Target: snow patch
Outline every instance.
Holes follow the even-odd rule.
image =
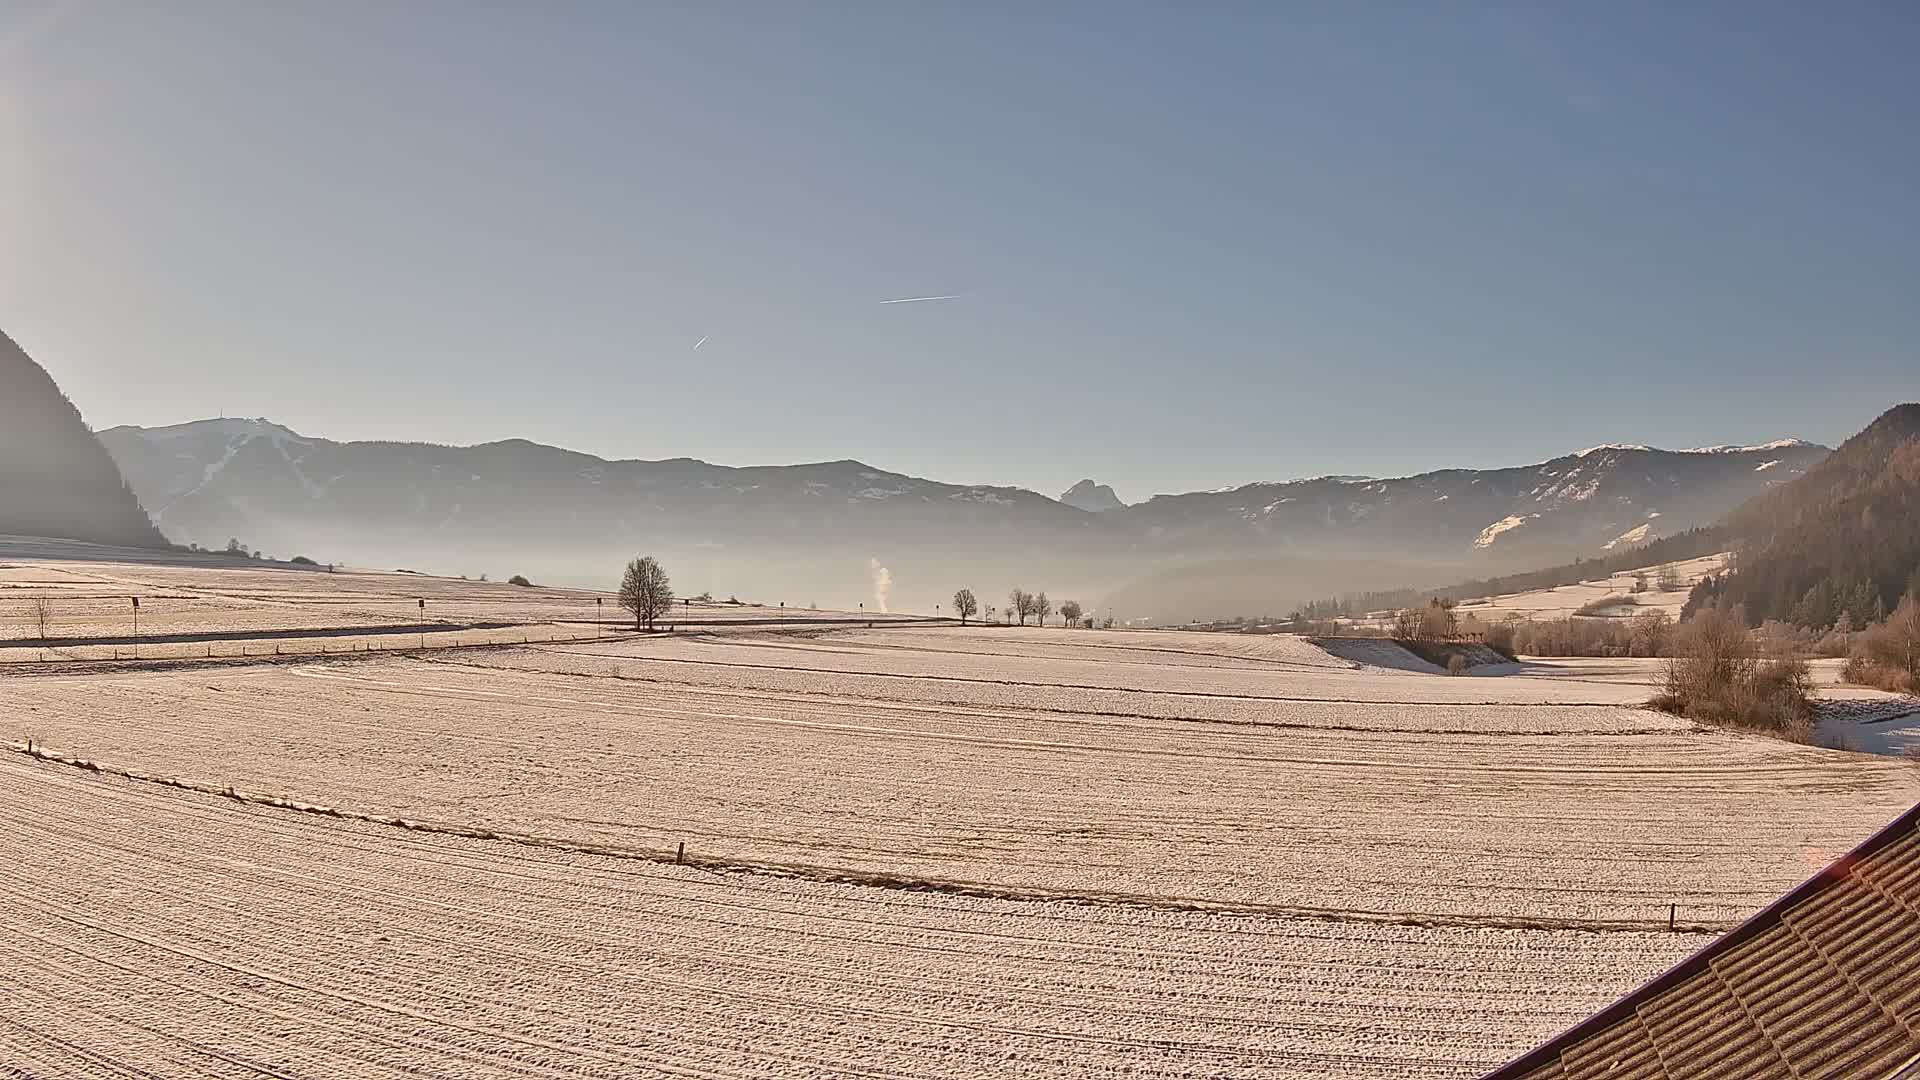
[[[1678,452],[1701,454],[1725,454],[1762,452],[1805,447],[1813,445],[1804,440],[1793,438],[1784,438],[1765,443],[1748,445],[1725,445],[1691,448]]]
[[[1483,529],[1473,543],[1474,548],[1484,549],[1490,546],[1503,534],[1526,524],[1529,520],[1539,518],[1538,514],[1531,515],[1511,515],[1493,523]]]
[[[1643,523],[1603,545],[1603,550],[1611,550],[1617,546],[1624,545],[1630,546],[1644,542],[1651,533],[1651,523]]]

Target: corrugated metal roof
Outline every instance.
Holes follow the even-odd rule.
[[[1920,806],[1916,806],[1839,860],[1700,952],[1565,1033],[1493,1072],[1485,1080],[1625,1080],[1855,1078],[1862,1080],[1906,1080],[1920,1053]]]

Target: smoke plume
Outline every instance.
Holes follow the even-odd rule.
[[[881,565],[876,556],[867,560],[872,582],[874,604],[880,613],[889,613],[888,600],[892,582],[891,573],[885,566]]]

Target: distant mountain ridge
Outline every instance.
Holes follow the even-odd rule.
[[[120,427],[99,434],[159,523],[174,539],[221,547],[230,536],[280,554],[318,550],[340,559],[442,560],[456,550],[519,560],[514,566],[553,575],[534,561],[571,552],[596,560],[642,548],[669,553],[713,576],[718,586],[832,576],[849,589],[865,578],[868,557],[890,563],[901,596],[922,587],[927,603],[967,582],[985,591],[1064,578],[1087,596],[1153,577],[1162,565],[1179,564],[1188,579],[1206,560],[1285,557],[1301,567],[1271,584],[1312,597],[1310,559],[1337,559],[1372,568],[1436,567],[1435,579],[1539,564],[1635,543],[1715,519],[1747,498],[1800,474],[1828,451],[1796,440],[1691,452],[1607,446],[1511,469],[1441,471],[1394,479],[1333,477],[1170,495],[1095,512],[1016,487],[946,484],[851,461],[733,468],[693,460],[615,461],[517,439],[463,448],[399,442],[332,442],[259,420],[210,420],[159,428]]]
[[[1785,439],[1756,445],[1676,451],[1621,445],[1594,447],[1534,465],[1484,470],[1450,469],[1391,479],[1333,476],[1280,483],[1254,483],[1227,490],[1157,496],[1126,509],[1124,518],[1165,535],[1202,531],[1260,537],[1271,545],[1290,549],[1338,534],[1342,554],[1390,555],[1404,553],[1411,541],[1437,550],[1499,563],[1536,563],[1630,546],[1711,522],[1749,498],[1804,473],[1830,451],[1815,444]]]
[[[1097,483],[1091,479],[1082,479],[1058,497],[1061,503],[1090,513],[1100,513],[1124,508],[1125,504],[1120,500],[1110,486]]]
[[[132,547],[163,547],[167,543],[146,514],[105,449],[88,428],[76,407],[61,391],[51,376],[9,337],[0,332],[0,534],[48,537]]]

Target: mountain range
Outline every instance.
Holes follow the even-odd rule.
[[[1505,470],[1444,470],[1395,479],[1327,477],[1154,497],[1130,507],[1089,479],[1056,500],[1018,487],[946,484],[848,460],[788,466],[727,467],[693,460],[615,461],[516,439],[467,447],[395,442],[338,442],[301,434],[264,419],[219,419],[158,428],[114,427],[98,435],[158,524],[174,540],[219,548],[231,537],[268,551],[449,570],[476,565],[593,583],[637,549],[671,557],[692,586],[778,599],[805,581],[829,604],[865,595],[873,566],[886,566],[901,602],[926,611],[960,584],[992,596],[1015,584],[1125,599],[1128,615],[1161,618],[1188,611],[1211,564],[1242,580],[1220,599],[1282,606],[1328,590],[1446,579],[1620,549],[1716,519],[1747,499],[1806,472],[1829,451],[1798,440],[1676,451],[1612,444]]]

